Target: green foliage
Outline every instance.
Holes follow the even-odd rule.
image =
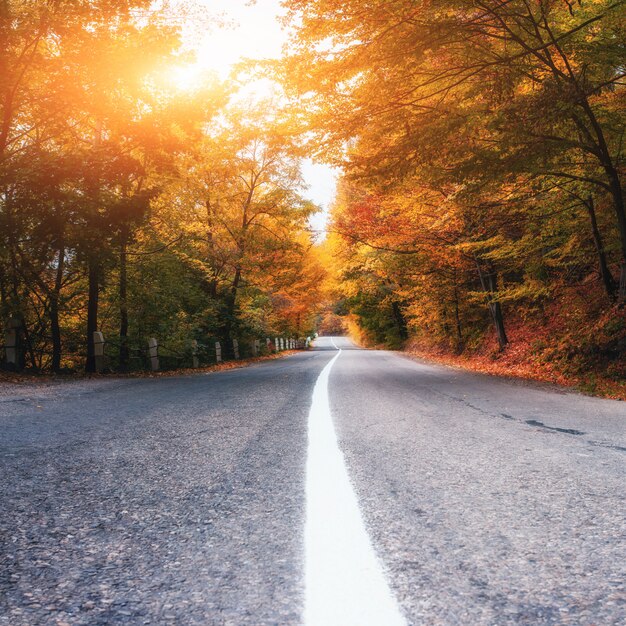
[[[169,361],[190,359],[190,343],[193,338],[206,344],[220,339],[229,351],[236,336],[242,340],[242,354],[249,350],[248,338],[309,331],[318,306],[316,271],[321,268],[311,258],[307,219],[315,207],[303,198],[297,147],[271,104],[258,103],[246,109],[229,100],[234,89],[211,78],[191,94],[176,93],[160,84],[159,73],[181,60],[180,33],[147,0],[113,0],[86,2],[0,2],[0,78],[4,87],[0,96],[0,332],[11,314],[22,319],[28,366],[37,369],[77,368],[86,358],[87,370],[94,370],[93,331],[104,331],[109,368],[129,369],[145,365],[146,339],[158,337]]]

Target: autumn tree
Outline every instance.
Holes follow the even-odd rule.
[[[287,1],[295,31],[288,58],[283,62],[284,79],[313,150],[343,169],[345,180],[352,186],[351,197],[335,210],[335,224],[347,244],[367,250],[391,273],[399,266],[412,268],[431,282],[429,293],[439,293],[438,285],[453,280],[452,294],[462,292],[469,302],[486,304],[501,347],[509,342],[502,312],[508,302],[534,306],[554,294],[554,285],[563,280],[583,280],[594,256],[607,297],[624,299],[623,158],[623,4],[607,2],[574,5],[563,2],[463,2],[415,5],[411,2],[306,2]],[[404,295],[405,311],[421,318],[421,309],[404,285],[394,285],[393,292]],[[622,277],[619,293],[613,275],[616,264]],[[439,245],[430,245],[429,238],[439,239]]]
[[[231,107],[225,117],[208,126],[205,136],[181,162],[179,168],[185,172],[178,183],[172,186],[159,203],[156,222],[163,240],[180,240],[173,248],[181,261],[197,272],[219,321],[218,335],[226,339],[234,338],[252,318],[250,298],[264,293],[266,297],[293,283],[311,241],[307,231],[307,219],[317,208],[302,197],[303,185],[298,158],[288,136],[272,128],[270,105],[256,105],[254,109]],[[249,312],[242,317],[242,308]]]
[[[156,130],[154,113],[159,104],[146,78],[171,56],[178,43],[174,31],[135,14],[150,3],[122,1],[84,4],[71,2],[42,3],[6,2],[2,4],[3,49],[0,60],[6,87],[1,105],[2,121],[0,167],[4,192],[0,218],[5,226],[2,252],[8,262],[1,277],[4,315],[11,311],[25,317],[24,334],[29,335],[27,318],[35,313],[38,336],[47,334],[42,318],[49,315],[53,347],[52,368],[60,368],[61,342],[58,317],[62,285],[75,274],[77,262],[85,265],[88,278],[87,368],[93,370],[93,331],[97,329],[98,298],[105,265],[111,258],[113,240],[124,241],[147,209],[151,191],[145,186],[150,151],[154,149]],[[54,275],[52,283],[44,277]]]

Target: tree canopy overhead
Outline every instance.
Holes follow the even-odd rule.
[[[4,325],[11,316],[21,319],[28,359],[32,367],[74,365],[84,356],[93,368],[92,332],[102,329],[119,343],[119,367],[128,368],[133,345],[151,335],[170,336],[181,346],[192,337],[217,339],[312,332],[326,299],[335,299],[335,310],[369,341],[402,346],[407,340],[434,342],[457,351],[483,348],[491,342],[501,351],[531,331],[567,346],[585,343],[588,354],[623,355],[626,294],[626,213],[624,203],[624,99],[626,22],[623,1],[503,0],[283,1],[290,38],[280,61],[242,64],[227,80],[195,72],[191,90],[167,79],[190,55],[184,46],[185,14],[172,19],[171,8],[141,1],[46,2],[9,0],[0,3],[0,223],[0,303]],[[315,243],[307,222],[316,209],[307,199],[299,167],[302,156],[320,158],[342,171],[326,244]],[[249,99],[245,82],[261,75],[275,82],[272,97]]]
[[[85,358],[88,371],[96,369],[94,332],[105,332],[111,365],[126,370],[149,337],[157,337],[177,354],[188,353],[193,339],[206,343],[220,339],[232,351],[233,341],[285,334],[296,337],[312,333],[316,286],[308,266],[314,267],[307,218],[316,208],[304,198],[297,154],[287,133],[281,131],[271,105],[235,106],[232,97],[238,86],[205,72],[189,90],[181,89],[174,74],[189,55],[180,44],[186,17],[184,4],[177,5],[178,19],[171,19],[171,7],[141,0],[73,1],[6,0],[0,3],[0,314],[2,328],[12,328],[19,319],[25,366],[57,370],[77,367]]]
[[[598,323],[606,315],[623,329],[622,311],[612,305],[626,301],[626,216],[624,206],[624,101],[626,18],[623,2],[604,1],[448,0],[433,2],[394,1],[348,2],[290,0],[285,2],[294,28],[289,53],[282,63],[284,79],[312,150],[343,169],[344,179],[334,212],[332,234],[341,252],[338,294],[347,297],[359,322],[378,341],[403,335],[406,324],[418,335],[447,339],[458,349],[479,339],[483,320],[490,322],[501,349],[509,342],[505,319],[508,310],[516,326],[522,318],[553,323],[574,307],[577,320]],[[580,290],[587,291],[588,304],[579,307]]]

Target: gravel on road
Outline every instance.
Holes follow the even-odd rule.
[[[50,624],[299,624],[303,592],[301,532],[304,522],[304,459],[306,455],[306,419],[310,398],[308,392],[328,358],[320,352],[311,363],[308,355],[215,374],[178,378],[80,382],[22,389],[19,395],[0,399],[0,623],[7,626]]]
[[[307,420],[313,387],[324,366],[343,348],[329,379],[330,402],[339,441],[368,531],[395,594],[410,624],[476,626],[538,625],[615,626],[626,624],[626,404],[414,361],[389,352],[359,350],[346,339],[319,340],[315,350],[237,370],[174,378],[99,380],[0,387],[0,573],[0,626],[146,624],[285,625],[301,623],[304,593],[305,470],[307,454]]]
[[[391,353],[346,350],[334,368],[330,391],[339,436],[371,535],[384,559],[398,596],[412,624],[444,625],[455,624],[623,626],[626,621],[626,404],[539,385],[521,383],[413,361]]]

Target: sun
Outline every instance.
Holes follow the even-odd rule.
[[[175,90],[182,91],[194,91],[200,88],[206,80],[207,72],[205,68],[198,62],[184,64],[174,65],[167,69],[164,76],[165,82],[171,85]]]

